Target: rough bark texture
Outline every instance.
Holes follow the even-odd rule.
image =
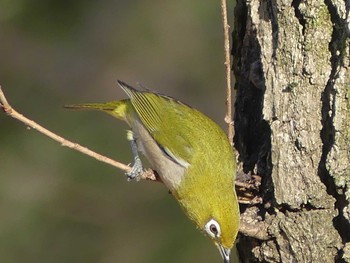
[[[249,0],[238,0],[235,12],[236,19],[233,40],[234,71],[237,79],[237,91],[235,124],[236,134],[235,141],[245,172],[252,171],[262,176],[261,194],[265,203],[259,207],[243,207],[241,212],[254,214],[252,221],[264,221],[268,223],[269,240],[264,241],[242,236],[238,244],[238,248],[243,262],[350,262],[350,98],[349,21],[350,1],[346,0]]]

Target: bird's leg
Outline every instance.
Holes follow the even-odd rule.
[[[135,136],[133,132],[130,130],[128,130],[127,133],[127,138],[130,142],[132,152],[134,159],[134,163],[130,172],[126,173],[128,181],[133,180],[134,180],[138,181],[140,178],[141,173],[142,175],[143,169],[143,168],[141,160],[138,153],[138,149]]]

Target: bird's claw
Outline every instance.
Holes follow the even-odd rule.
[[[133,181],[134,180],[139,181],[141,178],[141,174],[143,173],[143,169],[141,161],[139,158],[135,158],[135,162],[133,166],[131,171],[127,173],[126,173],[128,182],[129,181]]]

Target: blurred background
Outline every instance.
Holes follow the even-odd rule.
[[[222,28],[219,1],[188,0],[166,1],[116,0],[112,1],[12,0],[0,0],[0,82],[7,97],[14,108],[56,133],[124,163],[131,162],[129,145],[125,138],[126,125],[104,114],[97,112],[70,111],[62,108],[64,104],[84,102],[99,102],[125,98],[124,94],[116,85],[116,80],[120,79],[134,86],[138,83],[153,90],[175,97],[197,108],[211,117],[223,127],[225,110],[225,84]],[[184,215],[174,199],[161,184],[149,182],[128,183],[123,172],[60,145],[15,120],[0,114],[0,262],[126,262],[222,262],[218,250],[194,226]]]

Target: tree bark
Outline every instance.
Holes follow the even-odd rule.
[[[234,60],[233,68],[236,79],[237,94],[235,108],[235,144],[245,172],[252,172],[262,177],[260,193],[263,198],[263,205],[242,207],[242,214],[249,214],[251,222],[264,222],[268,224],[267,230],[270,238],[264,241],[241,235],[237,246],[242,262],[350,262],[350,81],[349,0],[249,0],[238,0],[235,10],[235,23],[232,52]]]

